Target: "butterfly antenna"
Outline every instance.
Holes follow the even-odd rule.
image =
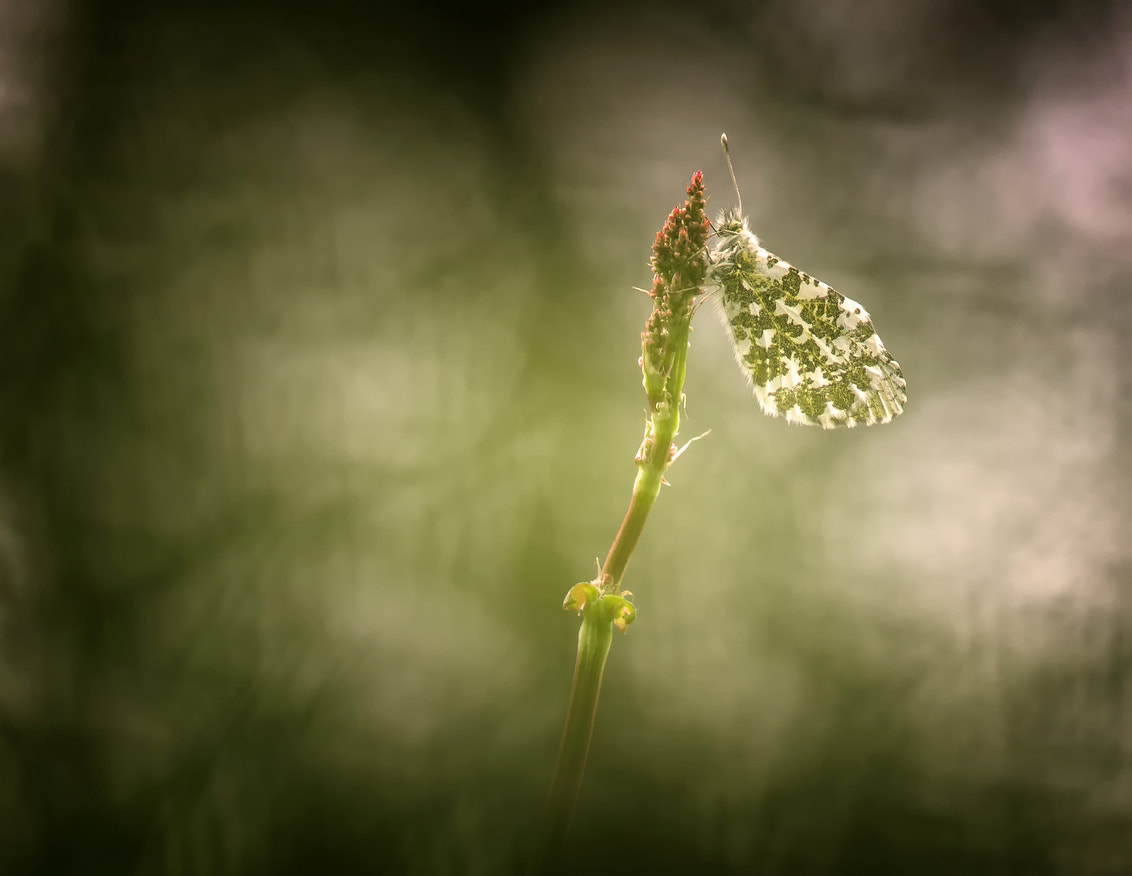
[[[742,213],[742,203],[741,196],[734,171],[730,155],[726,133],[721,134],[721,143],[730,175],[736,192],[738,203],[738,208],[741,215]]]

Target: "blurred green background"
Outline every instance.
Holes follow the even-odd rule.
[[[1131,20],[1112,5],[978,3],[740,4],[506,7],[200,4],[1,2],[0,111],[0,873],[518,873],[532,845],[564,721],[578,622],[559,602],[607,550],[629,498],[645,405],[637,363],[651,240],[697,168],[704,170],[712,214],[734,200],[717,140],[727,130],[746,207],[766,246],[864,303],[909,381],[907,412],[890,426],[831,434],[762,417],[709,303],[694,324],[683,438],[712,430],[675,465],[628,572],[639,619],[613,646],[568,863],[569,872],[1124,874],[1132,871],[1132,610],[1128,533],[1132,127]]]

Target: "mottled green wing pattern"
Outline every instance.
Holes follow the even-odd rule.
[[[718,289],[724,317],[735,346],[738,361],[750,379],[763,412],[792,422],[829,428],[886,423],[902,412],[906,397],[906,385],[900,367],[884,347],[864,307],[762,248],[739,210],[726,210],[720,218],[717,241],[711,249],[709,282]]]

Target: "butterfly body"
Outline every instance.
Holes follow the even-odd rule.
[[[888,422],[903,411],[907,388],[900,368],[875,331],[867,311],[858,303],[764,249],[749,228],[740,208],[729,208],[720,215],[716,241],[710,251],[709,283],[719,291],[719,303],[741,367],[750,379],[763,412],[784,418],[789,422],[833,428]]]

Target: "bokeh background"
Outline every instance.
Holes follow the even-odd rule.
[[[637,362],[652,238],[697,168],[704,170],[713,213],[734,200],[717,141],[728,132],[747,211],[767,246],[865,304],[909,380],[907,412],[890,426],[831,434],[762,417],[708,305],[694,323],[683,438],[711,430],[675,466],[628,572],[639,620],[613,647],[566,869],[571,872],[1126,874],[1132,872],[1132,553],[1129,544],[1132,225],[1132,15],[1124,4],[868,0],[536,5],[164,2],[0,1],[0,872],[16,874],[516,873],[530,852],[565,716],[578,622],[559,602],[606,551],[628,499],[645,412]]]

